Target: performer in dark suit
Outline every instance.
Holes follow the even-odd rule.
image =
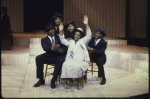
[[[39,81],[33,86],[36,87],[37,87],[41,85],[44,85],[45,83],[43,72],[43,68],[45,63],[54,64],[55,64],[54,72],[53,73],[53,77],[51,81],[51,88],[55,88],[56,87],[55,85],[55,81],[56,81],[59,74],[61,70],[63,62],[65,61],[66,51],[67,53],[67,47],[61,44],[58,36],[57,35],[53,35],[55,34],[54,27],[50,26],[48,26],[47,29],[48,30],[47,34],[48,36],[44,38],[41,39],[41,44],[44,51],[46,51],[46,53],[42,54],[37,56],[36,59],[37,74],[37,78],[39,78]]]
[[[6,7],[2,7],[1,9],[1,13],[3,16],[2,15],[1,26],[1,50],[11,50],[11,42],[12,44],[11,31],[12,33],[11,28],[10,18],[9,15],[7,13],[7,8]]]
[[[103,65],[106,63],[106,59],[105,50],[107,46],[107,42],[102,38],[106,35],[105,33],[105,29],[101,27],[97,29],[96,32],[96,36],[91,38],[91,39],[87,47],[90,52],[91,50],[91,54],[90,57],[91,61],[97,62],[96,63],[98,67],[98,77],[102,78],[102,80],[100,84],[102,85],[106,83],[105,72],[104,74],[104,69]]]

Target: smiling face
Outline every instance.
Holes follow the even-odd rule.
[[[103,38],[102,32],[101,34],[98,30],[95,35],[95,39],[98,39]]]
[[[55,20],[55,24],[58,25],[61,23],[61,18],[58,18],[58,16]]]
[[[71,24],[69,24],[67,30],[71,33],[74,29],[75,27]]]
[[[47,34],[49,34],[47,35],[53,37],[55,33],[54,30],[54,29],[50,30],[49,30]]]
[[[80,32],[75,32],[74,36],[74,40],[77,41],[81,38],[81,36]]]

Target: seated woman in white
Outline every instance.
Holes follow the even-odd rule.
[[[80,29],[75,29],[73,35],[74,33],[74,39],[73,39],[69,41],[67,41],[64,37],[63,31],[63,27],[64,26],[60,25],[60,31],[59,36],[61,43],[69,47],[68,48],[68,49],[66,57],[65,62],[64,62],[62,67],[61,78],[66,78],[70,81],[68,82],[72,82],[72,78],[78,78],[78,82],[80,80],[79,78],[85,75],[85,71],[86,71],[89,65],[90,60],[87,48],[86,47],[87,43],[90,41],[91,37],[91,31],[88,24],[88,18],[85,14],[83,22],[86,26],[86,37],[85,35],[81,29],[79,30]],[[72,84],[70,83],[69,83],[66,88],[71,88]],[[81,86],[76,87],[79,89],[81,89]]]

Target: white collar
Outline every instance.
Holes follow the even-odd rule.
[[[52,43],[52,37],[54,40],[54,44],[55,42],[55,37],[53,36],[54,37],[49,36],[48,37]]]
[[[98,40],[94,40],[96,41],[96,46],[98,43],[101,39],[96,39]]]
[[[55,39],[53,35],[53,37],[49,36],[48,36],[51,40],[52,38]]]

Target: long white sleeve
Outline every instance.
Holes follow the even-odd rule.
[[[60,41],[63,45],[68,46],[69,46],[70,42],[69,42],[65,39],[64,34],[61,36],[59,34]]]
[[[89,28],[90,29],[86,29],[86,36],[82,38],[85,44],[87,44],[91,39],[92,32],[91,34],[91,29]]]

